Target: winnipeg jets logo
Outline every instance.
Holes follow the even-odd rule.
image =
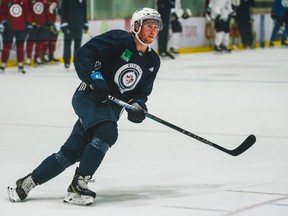
[[[12,16],[15,17],[20,17],[22,14],[22,8],[19,4],[15,4],[13,5],[12,5],[9,11]]]
[[[141,78],[143,73],[141,67],[136,64],[132,63],[131,63],[123,65],[121,68],[119,68],[115,75],[114,80],[114,81],[117,85],[118,86],[121,93],[128,91],[133,90]]]
[[[131,86],[129,85],[133,84],[134,80],[135,82],[135,78],[136,78],[134,73],[130,73],[132,74],[127,74],[125,78],[124,83],[126,86]]]
[[[34,4],[33,9],[34,13],[38,15],[42,14],[44,10],[44,6],[42,2],[38,2]]]

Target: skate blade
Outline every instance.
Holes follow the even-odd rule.
[[[16,191],[16,188],[15,188],[8,186],[7,191],[9,200],[12,202],[17,202],[21,201],[21,200],[18,195]]]
[[[83,206],[91,205],[93,203],[94,199],[94,198],[90,196],[75,194],[77,193],[68,192],[68,195],[64,198],[63,202],[66,203],[74,205],[78,205]]]

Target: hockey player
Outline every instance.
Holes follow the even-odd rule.
[[[274,46],[274,42],[280,29],[283,25],[285,25],[281,40],[281,45],[286,46],[288,45],[286,42],[286,41],[288,34],[288,1],[286,0],[274,0],[273,3],[271,13],[271,18],[272,18],[274,22],[274,26],[270,37],[270,44],[269,42],[270,47],[273,47]]]
[[[241,40],[243,48],[247,48],[249,47],[253,49],[254,47],[255,49],[255,44],[253,34],[253,30],[252,26],[253,18],[251,14],[252,10],[252,7],[256,6],[254,0],[239,0],[239,5],[236,5],[235,8],[236,14],[237,14],[235,18],[241,35]]]
[[[54,57],[54,53],[56,48],[56,44],[58,35],[58,32],[55,23],[57,19],[59,5],[59,1],[57,0],[49,0],[48,3],[48,8],[46,16],[47,18],[47,27],[49,30],[49,36],[48,43],[44,43],[43,45],[43,49],[42,58],[43,62],[48,62],[52,61],[55,62],[59,62],[59,60]]]
[[[86,0],[62,0],[61,3],[61,29],[64,34],[64,46],[63,55],[64,63],[64,67],[68,69],[70,67],[71,59],[71,52],[72,40],[74,43],[74,49],[73,56],[75,56],[76,51],[80,48],[82,39],[83,31],[87,33],[89,26],[87,20],[87,15]]]
[[[2,62],[1,71],[4,72],[7,62],[9,58],[10,51],[14,37],[16,39],[16,43],[17,59],[19,72],[25,73],[23,62],[24,60],[24,44],[27,32],[26,30],[31,28],[31,18],[28,9],[28,0],[16,0],[12,1],[8,0],[2,0],[0,11],[0,22],[4,29],[3,34],[3,47],[1,59]]]
[[[178,54],[180,53],[176,50],[179,48],[179,42],[180,36],[182,32],[183,28],[182,29],[181,19],[187,19],[192,16],[191,10],[188,8],[186,8],[183,10],[181,2],[181,0],[175,0],[175,8],[171,9],[171,28],[172,32],[170,40],[170,52],[174,54]]]
[[[160,13],[163,20],[163,31],[160,32],[158,38],[158,51],[160,56],[165,58],[168,57],[172,59],[176,59],[175,58],[168,50],[168,44],[169,32],[171,13],[171,9],[174,8],[175,8],[175,0],[157,0],[157,6],[159,13]]]
[[[227,52],[231,52],[231,49],[229,48],[230,40],[230,23],[231,17],[235,15],[233,10],[231,0],[211,0],[209,4],[208,9],[207,11],[211,11],[211,16],[213,20],[214,18],[214,27],[216,32],[215,36],[214,47],[215,52],[220,52],[224,51]]]
[[[180,21],[179,22],[179,18],[175,12],[171,14],[171,28],[172,32],[170,40],[170,52],[174,54],[179,54],[179,52],[177,51],[179,43],[180,36],[182,32],[182,25]]]
[[[26,51],[26,63],[27,65],[31,65],[31,61],[33,53],[34,53],[34,62],[38,65],[43,63],[42,58],[43,46],[48,43],[50,29],[47,26],[47,16],[46,16],[48,8],[48,0],[29,0],[29,6],[31,13],[33,29],[29,32],[29,36],[27,40]],[[35,47],[33,46],[36,45]]]
[[[86,205],[91,204],[96,196],[96,193],[90,190],[87,185],[101,163],[106,153],[112,145],[116,142],[118,135],[117,122],[121,115],[122,107],[108,100],[108,94],[120,98],[138,108],[134,110],[127,110],[128,114],[128,120],[135,123],[140,123],[145,119],[146,103],[148,97],[152,91],[154,81],[160,66],[160,61],[159,57],[150,45],[155,39],[163,26],[160,14],[155,9],[147,8],[143,8],[136,11],[132,16],[130,28],[130,32],[119,30],[112,30],[93,38],[81,47],[76,54],[74,63],[77,74],[82,82],[74,94],[72,101],[73,108],[79,119],[75,124],[71,134],[59,151],[48,157],[28,175],[16,181],[16,186],[8,187],[8,194],[9,198],[12,202],[23,201],[35,186],[43,184],[58,175],[71,165],[79,161],[79,168],[77,168],[71,184],[68,186],[68,194],[63,201],[71,204]]]

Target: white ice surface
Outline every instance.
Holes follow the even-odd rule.
[[[66,140],[77,118],[72,109],[71,102],[72,95],[79,82],[74,70],[66,71],[62,65],[53,65],[27,69],[26,76],[16,72],[17,68],[8,68],[5,73],[0,75],[0,216],[16,215],[43,216],[59,215],[64,216],[84,215],[89,216],[195,216],[288,216],[288,53],[288,49],[275,48],[240,51],[236,51],[231,54],[216,55],[211,53],[181,55],[175,60],[163,60],[159,75],[155,83],[154,90],[148,101],[149,112],[172,123],[229,149],[236,147],[250,134],[256,134],[257,142],[248,151],[237,157],[233,157],[149,119],[138,125],[128,122],[125,112],[119,122],[119,140],[107,154],[103,163],[95,175],[96,183],[88,185],[98,193],[94,205],[87,207],[68,206],[62,202],[73,175],[76,165],[50,181],[33,189],[24,203],[12,203],[8,200],[6,191],[7,185],[13,185],[16,180],[32,171],[44,158],[57,151]]]

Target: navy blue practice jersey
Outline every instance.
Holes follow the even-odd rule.
[[[82,46],[76,54],[74,63],[76,71],[80,79],[88,84],[91,82],[90,76],[91,72],[96,71],[101,72],[109,87],[111,96],[117,97],[125,101],[132,99],[139,99],[146,102],[148,96],[152,90],[154,81],[160,66],[160,61],[159,57],[153,49],[149,47],[145,53],[137,51],[133,36],[128,32],[121,30],[112,30],[95,37]]]

